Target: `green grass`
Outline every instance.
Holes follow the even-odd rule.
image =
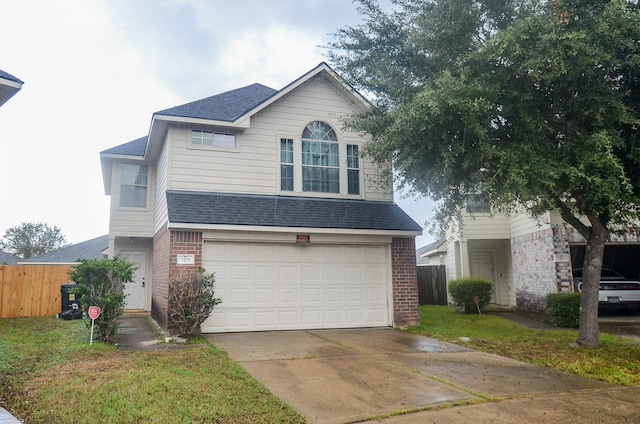
[[[640,386],[640,342],[616,336],[601,333],[601,347],[597,349],[589,349],[575,346],[578,331],[565,329],[551,330],[537,330],[527,328],[495,315],[468,315],[446,306],[423,306],[420,308],[421,324],[408,330],[413,333],[419,334],[458,344],[482,351],[496,354],[534,364],[540,365],[615,384],[629,386]],[[470,341],[466,343],[460,342],[459,337],[469,337]]]
[[[51,318],[0,319],[0,403],[27,423],[95,422],[100,423],[193,423],[204,422],[235,423],[258,422],[304,423],[304,418],[274,396],[224,353],[205,342],[179,349],[147,352],[123,352],[102,343],[89,344],[89,332],[82,321],[64,321]],[[421,325],[408,331],[535,364],[541,365],[616,384],[630,386],[640,386],[640,343],[602,333],[600,349],[587,349],[569,346],[578,338],[575,330],[531,330],[495,315],[466,315],[448,307],[421,306]],[[470,343],[461,343],[459,337],[470,337]]]
[[[224,353],[205,343],[180,349],[145,352],[122,352],[101,343],[88,344],[88,331],[82,321],[64,321],[51,318],[0,320],[0,373],[1,404],[28,423],[57,423],[80,422],[117,423],[196,423],[200,422],[239,423],[253,422],[260,423],[304,423],[304,418],[274,396]]]

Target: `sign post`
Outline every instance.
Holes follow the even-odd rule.
[[[99,316],[101,311],[100,307],[96,306],[90,306],[88,309],[88,314],[92,321],[91,328],[90,345],[92,345],[93,334],[94,326],[95,319]]]

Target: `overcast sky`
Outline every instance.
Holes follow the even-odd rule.
[[[99,157],[100,151],[147,135],[153,112],[258,82],[278,90],[325,60],[323,48],[337,29],[358,24],[360,19],[354,4],[349,0],[21,0],[2,3],[0,68],[25,82],[22,90],[0,108],[0,236],[10,227],[26,222],[43,222],[60,227],[68,242],[77,243],[108,233],[109,199],[104,193]],[[396,193],[396,202],[421,226],[433,215],[433,202],[424,199],[406,198]],[[433,241],[427,230],[416,242],[418,247]]]

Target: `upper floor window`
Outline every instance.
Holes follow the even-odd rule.
[[[121,186],[120,197],[120,207],[129,207],[146,208],[148,175],[148,169],[147,165],[142,165],[122,164]]]
[[[235,149],[236,145],[235,134],[231,133],[216,132],[199,130],[192,130],[192,145],[210,146],[220,148],[226,148]]]
[[[339,145],[336,134],[330,126],[323,122],[316,121],[307,125],[302,135],[302,173],[303,191],[330,193],[339,193],[340,189],[339,178]]]
[[[281,171],[280,175],[281,181],[281,190],[288,191],[294,191],[294,160],[293,139],[283,138],[280,141],[280,153]]]
[[[347,178],[348,194],[352,194],[356,195],[360,194],[360,189],[359,184],[360,180],[359,175],[359,170],[358,145],[350,145],[350,144],[346,146],[347,148]]]
[[[478,195],[467,195],[467,212],[471,214],[486,213],[490,213],[491,209],[490,205],[488,201],[484,196]]]

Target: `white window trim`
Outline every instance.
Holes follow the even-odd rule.
[[[362,152],[362,143],[358,141],[346,139],[347,140],[338,139],[339,151],[339,193],[311,192],[302,190],[302,132],[296,135],[286,134],[276,134],[275,140],[276,140],[276,193],[283,196],[290,196],[324,198],[365,199],[364,174],[364,162],[359,155],[359,180],[360,194],[348,194],[347,145],[354,145],[358,146],[358,151]],[[293,191],[282,190],[281,179],[280,142],[284,138],[293,140],[294,160],[293,168],[294,178],[294,184]]]
[[[192,128],[188,131],[186,143],[188,149],[197,150],[219,151],[224,152],[239,152],[239,146],[238,133],[233,131],[222,129],[212,129]],[[198,131],[203,132],[212,133],[214,140],[213,142],[215,143],[215,134],[229,135],[233,135],[235,147],[226,147],[211,145],[193,144],[192,140],[193,132]]]
[[[123,211],[137,211],[142,212],[151,210],[150,200],[151,198],[151,177],[152,169],[151,165],[146,164],[126,163],[119,163],[118,166],[117,173],[118,177],[117,184],[117,204],[116,209]],[[145,207],[121,206],[122,196],[122,185],[123,187],[122,178],[122,165],[136,165],[147,166],[147,173],[146,194]]]

